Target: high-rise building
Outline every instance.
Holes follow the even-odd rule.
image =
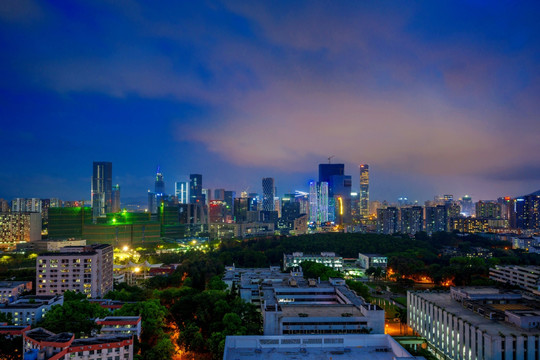
[[[158,166],[156,174],[155,185],[155,192],[158,197],[161,194],[162,197],[166,192],[165,191],[165,185],[162,172],[161,171],[159,166]]]
[[[190,174],[190,192],[189,190],[190,198],[190,203],[192,204],[199,203],[204,204],[205,202],[203,198],[202,189],[202,175],[200,174]]]
[[[476,202],[475,208],[476,218],[480,218],[501,219],[501,204],[495,201],[481,201]]]
[[[367,218],[369,215],[369,164],[361,164],[360,167],[360,195],[359,193],[360,198],[359,202],[360,210],[360,216],[363,218]]]
[[[189,199],[189,183],[186,181],[178,181],[180,182],[175,182],[175,195],[178,199],[178,203],[182,204],[186,204],[190,202]]]
[[[333,211],[335,215],[334,218],[336,222],[348,224],[352,223],[352,217],[351,206],[352,202],[351,195],[352,180],[351,176],[347,175],[331,175],[331,181],[333,185],[332,191],[334,199],[334,207]]]
[[[435,232],[443,232],[447,231],[448,227],[448,223],[447,208],[445,205],[439,205],[435,206],[425,206],[425,229],[428,234],[431,234]]]
[[[514,222],[516,227],[520,229],[536,229],[540,228],[540,191],[532,194],[516,198],[514,204],[515,220]]]
[[[215,189],[214,192],[214,200],[224,201],[225,197],[225,189]]]
[[[329,221],[328,209],[329,209],[328,183],[326,182],[317,183],[311,180],[310,185],[309,203],[310,205],[310,222],[317,224],[323,224]]]
[[[247,221],[247,217],[248,211],[252,211],[251,206],[251,198],[244,197],[246,198],[235,198],[234,201],[234,219],[236,223],[246,222]]]
[[[466,216],[472,216],[474,212],[474,205],[472,201],[472,199],[469,195],[465,195],[461,200],[461,212]]]
[[[398,208],[394,207],[388,207],[386,208],[377,210],[377,231],[382,234],[393,234],[399,232],[399,219],[398,215],[399,213]]]
[[[5,249],[15,249],[16,244],[40,240],[42,227],[41,214],[36,212],[29,213],[21,212],[14,212],[10,213],[0,213],[0,248]]]
[[[205,199],[205,203],[207,206],[212,199],[212,193],[211,189],[204,189],[206,188],[202,189],[202,195],[203,195]]]
[[[423,208],[420,206],[413,206],[401,208],[401,233],[414,234],[423,230]]]
[[[274,211],[274,205],[275,189],[274,178],[263,178],[262,180],[263,196],[262,207],[263,211]]]
[[[152,214],[158,213],[157,212],[157,207],[158,207],[156,199],[156,194],[148,190],[148,212]]]
[[[117,184],[113,186],[112,191],[112,212],[115,213],[120,212],[121,208],[120,193],[120,188],[119,184]]]
[[[344,175],[344,164],[319,164],[319,182],[327,182],[329,185],[329,190],[332,186],[331,179],[332,176],[337,175]],[[333,194],[329,194],[332,195],[333,197]]]
[[[232,218],[234,214],[234,200],[236,197],[236,192],[234,191],[224,191],[224,195],[225,209],[225,215],[227,219],[225,220],[232,220]]]
[[[103,297],[105,294],[113,289],[113,246],[106,244],[94,244],[89,246],[74,246],[64,247],[61,252],[53,253],[46,253],[38,256],[36,260],[36,295],[51,295],[62,294],[68,290],[82,293],[92,298]]]
[[[93,212],[93,218],[95,222],[97,217],[103,217],[107,213],[111,212],[112,208],[112,162],[93,162],[93,173],[91,187],[91,197]]]
[[[285,194],[282,199],[282,205],[281,217],[282,219],[291,221],[297,218],[300,214],[300,203],[295,200],[295,194]]]

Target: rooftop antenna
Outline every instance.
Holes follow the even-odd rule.
[[[331,163],[331,159],[335,157],[335,155],[333,155],[327,158],[329,162],[330,165]]]

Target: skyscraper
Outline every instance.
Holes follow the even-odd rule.
[[[202,175],[200,174],[190,174],[190,203],[194,204],[198,202],[202,204],[205,202],[203,198],[202,191]]]
[[[119,184],[117,184],[113,186],[112,191],[112,212],[115,213],[119,212],[121,210],[120,193],[120,188]]]
[[[186,181],[178,181],[180,182],[175,182],[175,195],[178,199],[178,202],[182,204],[186,204],[190,202],[189,199],[189,183]]]
[[[163,178],[163,174],[162,174],[159,166],[158,166],[156,174],[155,187],[155,193],[157,196],[165,194],[165,184]]]
[[[93,211],[93,217],[94,221],[98,217],[104,216],[112,211],[112,162],[93,162],[93,173],[91,187],[91,199]]]
[[[313,181],[310,182],[309,207],[310,214],[309,218],[311,222],[320,224],[325,223],[329,220],[328,217],[328,183],[326,182],[316,183]]]
[[[274,211],[274,204],[275,190],[274,179],[272,178],[263,178],[262,180],[263,196],[262,207],[263,205],[263,211]]]
[[[360,216],[363,218],[367,218],[369,215],[369,165],[365,164],[361,164],[360,167],[360,200],[359,198]]]

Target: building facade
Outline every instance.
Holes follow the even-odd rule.
[[[41,327],[30,330],[24,333],[23,338],[23,349],[24,359],[33,360],[99,360],[133,360],[133,337],[129,335],[102,336],[96,337],[75,339],[73,333],[64,333],[56,334]]]
[[[105,216],[106,213],[110,213],[112,210],[112,162],[93,162],[93,171],[91,187],[91,198],[94,222],[97,217]]]
[[[360,182],[359,205],[359,213],[362,218],[367,218],[369,215],[369,164],[360,164]]]
[[[504,266],[496,265],[495,267],[489,269],[489,275],[490,279],[503,283],[507,283],[512,285],[516,285],[528,290],[536,295],[540,296],[540,266],[531,266],[509,265]]]
[[[274,203],[275,191],[275,187],[274,178],[273,178],[267,177],[269,178],[263,178],[262,181],[263,196],[262,203],[262,210],[265,211],[274,211],[275,209]]]
[[[36,295],[49,295],[62,294],[68,290],[82,293],[92,298],[101,297],[113,289],[113,246],[105,244],[94,244],[87,246],[83,246],[63,247],[62,252],[54,253],[48,253],[39,255],[36,260]]]
[[[322,252],[318,255],[314,254],[305,254],[302,252],[295,252],[291,254],[283,254],[283,269],[286,270],[290,268],[298,267],[301,263],[305,261],[309,261],[319,263],[331,268],[337,271],[343,271],[343,258],[340,256],[336,256],[335,252]]]
[[[0,249],[15,249],[17,244],[32,242],[40,240],[41,236],[42,223],[41,214],[36,212],[28,213],[13,212],[9,213],[0,213]]]
[[[0,304],[0,312],[11,316],[14,325],[20,326],[21,325],[33,325],[40,321],[51,308],[56,305],[63,305],[63,295],[29,295],[27,296],[23,296],[11,303]]]
[[[429,346],[439,359],[466,360],[539,360],[540,336],[540,312],[537,304],[525,302],[518,293],[502,293],[492,288],[452,288],[450,292],[408,292],[407,305],[408,325],[428,342]]]

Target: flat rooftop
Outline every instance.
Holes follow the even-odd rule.
[[[517,332],[522,333],[540,334],[540,330],[529,330],[516,327],[504,322],[495,320],[491,320],[463,307],[461,303],[452,299],[450,293],[429,293],[419,292],[414,294],[435,304],[435,305],[460,318],[485,331],[492,336],[496,336],[500,333],[507,335],[516,334]]]
[[[331,335],[321,336],[315,335],[293,336],[227,336],[223,360],[267,360],[312,359],[318,360],[329,359],[335,359],[346,360],[350,359],[361,360],[385,360],[416,359],[389,336],[382,335]]]

